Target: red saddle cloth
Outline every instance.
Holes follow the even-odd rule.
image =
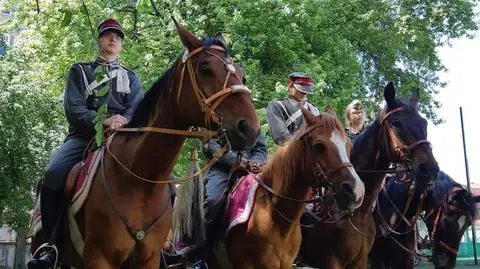
[[[230,202],[229,207],[227,211],[226,225],[227,229],[226,228],[225,236],[227,236],[230,230],[237,225],[242,224],[248,221],[250,216],[252,212],[255,201],[256,191],[259,184],[255,179],[256,175],[251,173],[241,178],[231,192],[230,197]]]

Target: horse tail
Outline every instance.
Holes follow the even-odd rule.
[[[197,173],[199,174],[181,185],[175,203],[173,217],[174,241],[176,244],[201,246],[206,239],[204,209],[204,193],[203,176],[199,173],[200,169],[197,150],[193,147],[191,154],[191,161],[187,171],[187,176],[191,176]]]

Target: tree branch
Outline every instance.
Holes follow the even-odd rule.
[[[95,33],[95,31],[92,25],[88,10],[88,9],[84,0],[82,0],[82,3],[86,13],[87,18],[90,28],[93,38],[97,41],[98,44],[99,42],[99,41],[96,36]]]
[[[37,14],[40,14],[41,11],[40,10],[39,2],[40,1],[36,0],[37,8]]]
[[[151,4],[155,12],[155,15],[158,17],[160,17],[160,11],[157,5],[157,4],[156,0],[151,0]]]

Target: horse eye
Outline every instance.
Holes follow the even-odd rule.
[[[242,78],[242,83],[245,84],[247,83],[247,81],[245,77]]]
[[[326,149],[325,145],[321,143],[316,143],[312,146],[314,151],[318,153],[325,153]]]
[[[204,76],[213,76],[213,74],[212,69],[211,71],[208,67],[204,66],[200,66],[199,70],[201,75]]]
[[[391,123],[394,127],[399,128],[401,127],[401,122],[397,120],[393,120],[395,121],[391,121],[393,122]]]

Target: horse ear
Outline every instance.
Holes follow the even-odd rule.
[[[418,88],[415,88],[411,90],[412,95],[410,99],[410,102],[417,103],[418,103],[418,102],[420,98],[420,92]]]
[[[215,35],[215,39],[222,43],[222,44],[226,49],[227,47],[227,43],[224,38],[221,32],[220,32]]]
[[[394,87],[393,82],[388,82],[384,89],[384,96],[385,100],[389,106],[393,104],[394,104],[395,101],[396,91]]]
[[[314,124],[316,121],[317,120],[314,114],[313,114],[305,108],[301,107],[301,110],[308,127],[309,126],[314,125]]]
[[[183,44],[189,51],[193,51],[193,50],[202,46],[202,42],[191,32],[181,25],[172,17],[173,20],[177,31]]]
[[[338,117],[335,110],[328,104],[327,104],[324,109],[325,112],[337,118],[338,120]]]

